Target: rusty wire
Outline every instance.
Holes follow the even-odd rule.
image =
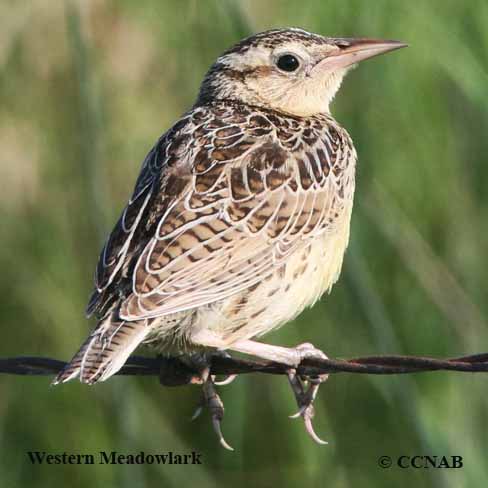
[[[430,357],[402,356],[397,355],[364,357],[348,359],[304,359],[300,365],[296,368],[299,375],[310,376],[326,373],[355,373],[380,375],[391,374],[402,374],[432,371],[488,372],[488,353],[445,359],[438,359]],[[154,358],[138,356],[134,356],[128,359],[124,367],[116,374],[123,375],[150,375],[159,376],[162,384],[168,386],[175,386],[190,383],[195,372],[189,369],[187,365],[177,358]],[[226,375],[253,373],[288,374],[289,366],[275,362],[226,357],[216,355],[211,358],[211,374]],[[67,364],[63,361],[49,358],[25,356],[0,359],[0,373],[18,375],[55,375]]]

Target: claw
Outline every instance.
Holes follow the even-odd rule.
[[[289,417],[293,419],[303,417],[305,428],[309,436],[317,443],[323,445],[328,443],[320,438],[315,432],[313,427],[312,420],[314,416],[314,410],[313,403],[316,397],[320,384],[328,378],[328,374],[302,379],[298,376],[295,369],[291,369],[288,373],[288,378],[294,394],[299,409],[297,413]],[[326,358],[325,354],[315,348],[310,344],[302,344],[296,348],[301,359],[308,357],[315,357]]]
[[[220,381],[216,381],[215,376],[214,374],[213,377],[213,383],[218,386],[222,386],[227,385],[231,383],[235,380],[238,375],[236,374],[230,374],[224,379]],[[225,351],[221,350],[217,351],[219,352],[213,353],[219,355],[225,358],[231,358],[231,355]]]
[[[327,442],[319,438],[313,429],[312,419],[315,413],[313,403],[319,385],[312,384],[305,392],[300,382],[295,375],[295,380],[300,384],[301,392],[297,393],[296,384],[292,386],[299,409],[297,413],[289,417],[293,419],[303,417],[305,428],[310,437],[317,443],[322,445],[327,444]]]
[[[224,438],[221,429],[220,420],[217,416],[212,416],[212,422],[215,433],[216,433],[220,443],[225,449],[232,451],[234,451],[234,449],[226,442]]]
[[[307,407],[308,406],[302,406],[296,413],[289,416],[290,419],[296,419],[303,415]]]
[[[311,417],[305,416],[304,419],[305,427],[307,432],[313,440],[317,443],[321,445],[325,445],[329,443],[328,442],[323,440],[315,433],[311,419]]]
[[[197,407],[191,419],[194,420],[202,413],[204,407],[208,407],[210,411],[213,428],[219,440],[219,443],[226,449],[232,451],[234,450],[224,439],[221,428],[221,423],[224,413],[224,407],[223,403],[215,389],[215,376],[210,374],[210,369],[207,365],[200,373],[200,377],[203,383],[202,396],[200,403]],[[225,383],[230,378],[226,378]]]
[[[218,381],[215,380],[215,376],[212,377],[214,385],[218,386],[222,386],[227,385],[231,383],[236,379],[238,375],[236,374],[230,374],[232,375],[228,375],[224,380]]]
[[[196,420],[201,414],[203,410],[203,405],[199,404],[201,405],[198,405],[190,419],[192,421]]]

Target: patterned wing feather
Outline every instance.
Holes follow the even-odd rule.
[[[223,299],[262,280],[281,266],[289,254],[300,247],[308,245],[311,237],[332,228],[344,205],[344,196],[341,191],[350,148],[346,140],[326,134],[322,136],[313,127],[306,133],[288,125],[287,130],[279,129],[271,116],[214,111],[194,126],[192,141],[178,170],[181,191],[167,204],[154,232],[134,265],[132,292],[121,305],[120,316],[126,320],[136,320],[179,312]]]
[[[175,188],[170,188],[173,181],[170,176],[167,181],[166,190],[170,192],[169,198],[163,199],[159,202],[152,202],[163,167],[173,166],[180,156],[184,139],[184,130],[188,125],[188,118],[184,118],[165,134],[164,134],[145,158],[132,196],[105,244],[100,255],[95,274],[95,288],[89,301],[86,312],[88,316],[96,312],[103,316],[113,296],[109,288],[127,269],[141,244],[140,239],[144,240],[144,233],[147,228],[156,207],[163,207],[174,196]]]

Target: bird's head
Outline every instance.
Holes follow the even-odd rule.
[[[221,55],[210,69],[202,83],[198,103],[203,103],[214,100],[234,100],[271,109],[298,116],[306,116],[329,112],[329,105],[339,88],[344,76],[351,67],[360,61],[406,46],[406,44],[397,41],[356,38],[328,38],[299,29],[292,28],[266,31],[244,39]]]

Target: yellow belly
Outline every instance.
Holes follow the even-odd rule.
[[[199,310],[197,323],[193,325],[194,331],[203,328],[213,331],[228,346],[237,340],[248,339],[262,335],[282,325],[296,317],[305,307],[313,305],[324,293],[329,291],[339,276],[345,251],[349,240],[350,208],[348,208],[335,228],[318,236],[305,247],[297,251],[288,258],[284,266],[255,286],[205,309]]]

